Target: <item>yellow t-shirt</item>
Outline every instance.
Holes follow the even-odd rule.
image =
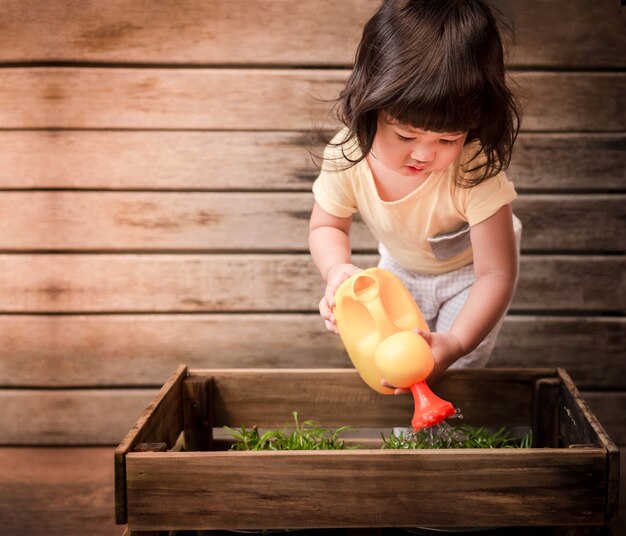
[[[337,217],[349,217],[358,211],[375,238],[385,246],[394,259],[407,269],[426,274],[441,274],[460,268],[473,262],[472,250],[469,241],[469,228],[487,219],[503,206],[511,203],[517,196],[513,185],[502,172],[472,188],[462,188],[456,185],[455,176],[463,172],[460,167],[477,149],[469,143],[461,152],[457,160],[441,171],[432,173],[425,182],[402,199],[390,202],[382,200],[378,193],[372,172],[366,159],[345,170],[349,163],[343,155],[341,147],[328,146],[324,152],[324,163],[321,171],[313,186],[314,199],[324,211]],[[353,146],[344,148],[351,158],[360,151],[354,142]],[[336,135],[332,142],[345,138],[344,130]]]

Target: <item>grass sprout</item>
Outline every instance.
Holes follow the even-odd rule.
[[[261,434],[256,426],[248,429],[244,426],[240,429],[234,429],[227,426],[223,427],[234,437],[234,442],[229,450],[234,451],[287,450],[335,450],[359,448],[359,446],[346,446],[343,440],[339,438],[340,433],[352,427],[344,426],[334,430],[322,427],[313,421],[307,420],[300,423],[298,419],[298,412],[292,412],[296,428],[290,432],[283,430],[270,430]]]
[[[409,431],[391,435],[387,438],[382,434],[382,449],[411,449],[488,448],[531,448],[533,441],[532,429],[521,438],[512,437],[511,431],[503,427],[495,431],[482,427],[476,427],[465,424],[453,426],[445,422],[439,425],[417,431]],[[300,423],[297,412],[292,412],[295,425],[293,430],[271,430],[261,433],[257,427],[234,429],[227,426],[223,427],[233,436],[234,441],[229,450],[234,451],[293,450],[335,450],[364,448],[360,445],[347,446],[339,436],[342,432],[353,427],[345,426],[333,430],[320,426],[315,421],[307,420]]]
[[[383,444],[381,448],[386,449],[428,449],[461,448],[531,448],[533,439],[531,430],[520,439],[511,436],[511,432],[503,427],[494,432],[482,427],[475,427],[468,425],[451,426],[444,422],[444,425],[423,429],[416,432],[411,431],[407,433],[391,434],[388,439],[382,436]]]

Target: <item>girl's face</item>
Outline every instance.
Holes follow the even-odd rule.
[[[378,115],[378,125],[372,149],[372,155],[378,160],[381,165],[398,174],[417,178],[426,177],[433,172],[443,170],[459,156],[467,136],[467,131],[443,133],[423,130],[399,123],[382,111]]]

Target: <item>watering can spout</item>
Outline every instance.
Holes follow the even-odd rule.
[[[442,399],[432,392],[424,380],[411,385],[410,390],[413,395],[415,408],[413,418],[411,422],[413,429],[417,430],[435,425],[441,422],[445,419],[455,414],[455,408],[451,403]]]

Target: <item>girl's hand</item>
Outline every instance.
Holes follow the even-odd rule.
[[[427,342],[431,348],[434,362],[434,367],[431,373],[426,379],[429,385],[437,382],[445,371],[451,365],[458,359],[464,355],[463,349],[459,341],[453,333],[431,333],[420,330],[416,330]],[[398,388],[382,380],[381,385],[389,388],[394,389],[394,394],[408,393],[411,389],[403,388]]]
[[[342,282],[362,270],[353,264],[338,264],[329,269],[326,275],[326,286],[324,295],[319,303],[319,310],[321,315],[325,322],[326,329],[338,334],[338,331],[333,311],[335,304],[334,296],[337,289]]]
[[[446,333],[434,333],[430,334],[430,338],[426,338],[431,348],[435,365],[427,380],[429,384],[436,383],[447,369],[465,353],[461,344],[456,336],[451,332]]]

